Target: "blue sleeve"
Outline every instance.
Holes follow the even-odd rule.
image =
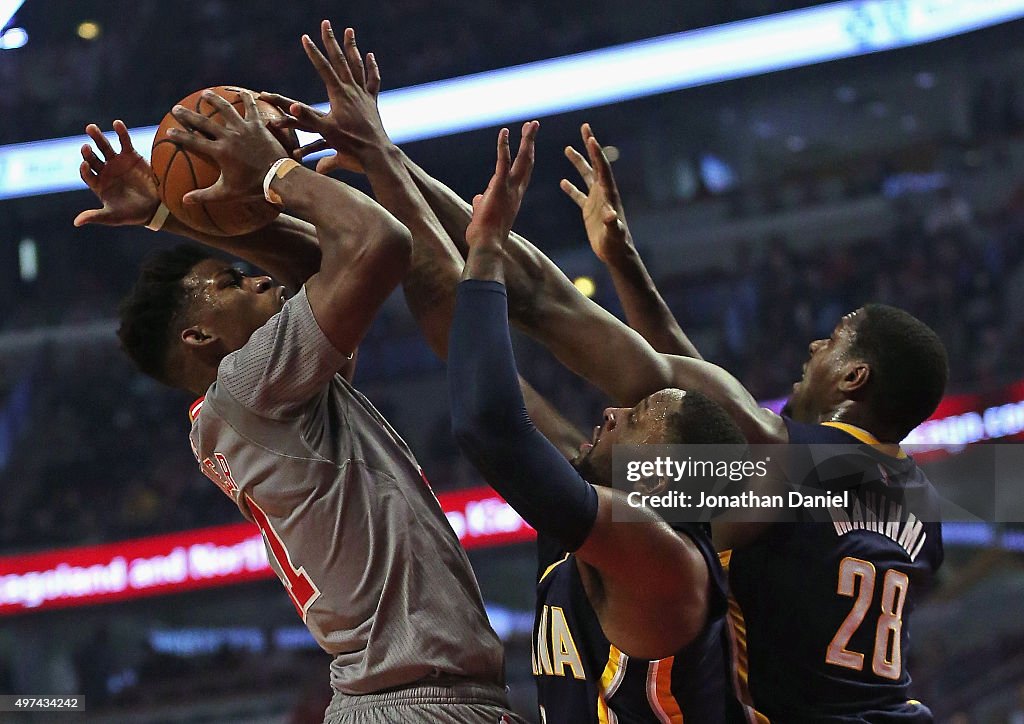
[[[507,294],[503,283],[468,279],[459,284],[449,341],[448,382],[454,436],[462,450],[497,492],[541,535],[555,539],[568,551],[576,550],[587,538],[597,516],[597,493],[534,426],[526,410],[518,380],[507,318]]]

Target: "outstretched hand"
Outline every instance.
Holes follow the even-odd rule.
[[[186,204],[193,204],[263,198],[262,182],[267,172],[276,160],[287,157],[285,149],[267,127],[259,113],[254,95],[246,90],[241,93],[245,110],[244,118],[226,99],[211,91],[205,91],[202,98],[215,107],[224,121],[224,125],[179,105],[172,108],[172,114],[187,130],[172,128],[168,130],[169,137],[186,149],[205,154],[213,158],[221,170],[221,175],[212,186],[187,193],[182,200]]]
[[[340,168],[362,173],[363,165],[359,155],[364,151],[385,146],[390,143],[380,118],[377,103],[381,82],[380,72],[373,53],[367,53],[364,61],[356,44],[354,28],[345,28],[343,45],[339,45],[329,21],[323,20],[321,27],[321,35],[326,57],[309,36],[302,36],[303,48],[326,86],[330,102],[330,112],[324,113],[309,105],[275,93],[262,93],[259,98],[273,104],[286,113],[286,117],[272,122],[275,127],[296,129],[319,134],[323,137],[294,151],[293,157],[300,160],[313,153],[333,148],[336,154],[318,160],[316,171],[324,174]]]
[[[74,224],[77,228],[92,223],[112,226],[129,225],[143,225],[150,221],[160,203],[156,179],[149,164],[134,148],[127,128],[122,120],[114,120],[113,127],[119,139],[121,151],[115,151],[98,126],[90,123],[85,130],[103,157],[98,156],[91,145],[85,144],[81,149],[83,160],[80,166],[81,178],[102,204],[102,208],[83,211],[76,216]]]
[[[609,263],[628,250],[632,243],[625,219],[625,214],[610,163],[588,124],[582,124],[581,133],[589,161],[569,145],[565,150],[565,155],[578,171],[588,189],[586,195],[567,179],[561,179],[560,187],[581,209],[586,230],[593,251],[603,263]]]
[[[535,139],[540,122],[531,121],[523,124],[521,141],[514,162],[511,158],[508,128],[502,128],[498,135],[497,150],[497,160],[494,173],[484,193],[474,197],[472,219],[466,231],[467,244],[472,248],[486,247],[501,248],[508,236],[518,212],[533,170],[535,155]]]

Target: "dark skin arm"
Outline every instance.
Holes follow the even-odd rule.
[[[585,589],[604,630],[614,645],[634,656],[658,659],[672,654],[693,640],[706,623],[709,580],[705,561],[690,539],[676,534],[658,515],[644,508],[632,509],[625,505],[623,492],[597,487],[598,503],[597,517],[583,545],[576,552]],[[535,122],[524,125],[523,139],[515,163],[511,163],[507,129],[499,134],[497,167],[485,193],[473,199],[474,214],[466,235],[469,251],[463,278],[504,282],[506,257],[501,253],[529,180],[533,159],[533,137],[538,126]],[[589,485],[567,464],[547,474],[565,476],[567,484]],[[524,460],[541,459],[542,450],[522,450]],[[637,610],[667,612],[672,614],[637,617]],[[626,525],[622,516],[628,511],[632,523]],[[537,445],[527,437],[522,444]],[[485,457],[487,450],[474,451]]]
[[[587,188],[586,195],[566,179],[562,179],[560,187],[581,209],[588,238],[595,254],[608,269],[629,325],[640,333],[658,352],[701,359],[701,355],[685,334],[655,285],[635,245],[626,221],[624,209],[610,163],[588,124],[582,124],[581,133],[588,160],[569,145],[565,150],[565,155],[579,173]]]
[[[413,315],[431,347],[443,358],[446,353],[453,298],[450,289],[439,295],[435,279],[447,268],[462,261],[453,251],[444,230],[404,168],[399,154],[385,132],[376,107],[381,75],[371,54],[365,64],[356,43],[354,29],[346,28],[340,45],[329,22],[324,20],[320,29],[324,52],[311,42],[303,42],[306,53],[332,97],[332,111],[326,114],[318,113],[309,107],[278,96],[269,96],[277,103],[296,113],[297,127],[320,134],[329,147],[347,149],[356,163],[363,169],[378,201],[409,229],[414,239],[411,266],[403,282],[406,298]]]
[[[340,352],[354,352],[381,305],[399,283],[408,268],[412,242],[407,229],[370,198],[348,186],[299,166],[283,177],[275,177],[270,187],[281,197],[286,207],[315,225],[321,244],[321,269],[306,282],[306,292],[313,314],[325,335]],[[284,155],[284,150],[260,119],[253,95],[243,92],[246,114],[244,119],[222,98],[211,92],[203,98],[217,106],[226,124],[222,126],[181,106],[171,111],[185,127],[200,133],[176,131],[172,137],[185,148],[210,155],[223,170],[214,186],[185,194],[184,203],[202,203],[247,198],[262,193],[261,183],[272,163]],[[306,45],[313,43],[304,37]]]
[[[336,82],[344,101],[337,105],[344,113],[323,114],[305,104],[277,94],[265,93],[260,97],[289,113],[288,126],[321,134],[324,140],[302,150],[302,155],[329,148],[336,149],[336,154],[319,160],[316,171],[326,174],[339,168],[355,169],[366,175],[379,202],[408,227],[414,239],[411,264],[403,282],[407,302],[429,346],[442,361],[447,357],[450,326],[454,307],[454,293],[464,262],[453,241],[418,187],[404,162],[406,157],[388,138],[380,119],[376,104],[381,82],[380,70],[372,53],[363,58],[357,46],[353,28],[346,28],[340,46],[326,20],[321,34],[326,56],[310,44],[305,44],[307,55],[325,81]],[[576,456],[583,435],[524,380],[520,378],[523,394],[540,430],[569,458]],[[460,239],[465,240],[464,224],[458,231]]]

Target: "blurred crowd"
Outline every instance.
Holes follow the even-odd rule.
[[[322,85],[300,48],[300,34],[317,34],[319,19],[331,18],[337,26],[353,25],[358,31],[365,51],[374,50],[381,63],[386,88],[400,87],[538,60],[796,7],[815,5],[814,1],[729,0],[715,3],[673,4],[647,0],[626,5],[612,0],[594,0],[582,11],[576,2],[462,3],[451,0],[405,0],[365,5],[313,0],[297,5],[264,0],[208,0],[198,4],[129,0],[113,0],[103,3],[75,3],[73,12],[56,14],[49,3],[29,3],[15,17],[29,32],[29,43],[22,48],[0,53],[0,144],[80,133],[85,118],[109,125],[113,112],[133,126],[157,123],[175,101],[202,87],[231,83],[261,90],[274,90],[315,103],[325,100]],[[75,24],[86,19],[98,23],[100,35],[88,41],[75,35]]]

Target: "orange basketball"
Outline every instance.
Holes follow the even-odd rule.
[[[167,135],[168,128],[183,128],[169,112],[163,119],[154,138],[151,161],[161,199],[175,217],[195,230],[218,236],[234,236],[254,231],[267,225],[278,216],[280,210],[263,200],[218,202],[185,206],[182,201],[184,195],[190,191],[211,186],[220,177],[220,169],[212,158],[204,154],[184,149]],[[201,89],[181,100],[179,104],[223,124],[223,119],[216,107],[201,98]],[[241,116],[245,114],[244,102],[240,94],[244,89],[233,86],[218,86],[210,89],[231,103]],[[271,128],[289,153],[299,146],[294,130],[281,131]],[[260,116],[267,121],[282,117],[281,112],[271,104],[257,100]]]

